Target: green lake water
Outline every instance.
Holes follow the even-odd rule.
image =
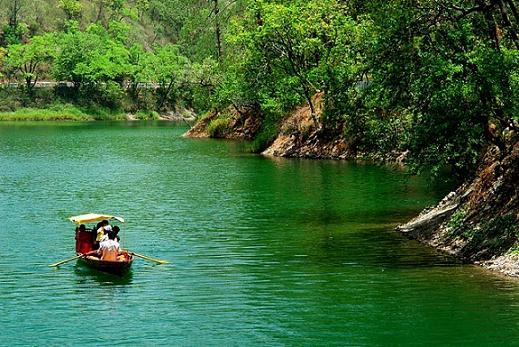
[[[0,123],[0,346],[111,346],[254,346],[519,345],[519,282],[453,260],[396,233],[394,227],[440,199],[446,190],[430,184],[427,178],[413,177],[392,168],[346,162],[274,159],[248,154],[242,144],[224,141],[187,139],[180,136],[187,129],[166,123]],[[120,279],[87,269],[73,262],[54,270],[46,265],[75,255],[73,227],[66,217],[87,212],[102,212],[122,215],[127,221],[122,227],[122,245],[134,251],[172,261],[172,265],[156,265],[137,259],[129,275]]]

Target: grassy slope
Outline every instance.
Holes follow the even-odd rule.
[[[0,112],[0,121],[53,121],[57,120],[80,121],[103,120],[126,120],[126,113],[121,111],[117,111],[99,108],[84,108],[72,105],[54,105],[48,108],[22,108],[9,112]],[[141,119],[153,118],[153,115],[140,114],[136,115]]]

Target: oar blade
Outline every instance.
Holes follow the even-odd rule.
[[[132,252],[133,255],[142,259],[154,262],[160,264],[169,264],[170,262],[166,260],[163,260],[150,257],[140,254]]]
[[[56,267],[63,264],[79,258],[83,255],[79,255],[68,259],[63,260],[59,262],[48,265],[50,267]]]
[[[48,266],[53,267],[60,266],[62,264],[68,263],[70,261],[75,260],[82,257],[83,256],[81,253],[80,255],[76,255],[75,257],[70,258],[60,261],[59,261],[56,263],[51,264]]]

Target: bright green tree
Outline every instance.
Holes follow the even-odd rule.
[[[245,75],[245,83],[255,82],[254,85],[238,87],[257,91],[258,95],[248,95],[267,105],[279,104],[278,109],[282,112],[288,111],[303,100],[309,105],[315,122],[317,116],[313,98],[316,93],[327,91],[348,80],[350,85],[357,79],[361,69],[360,55],[352,48],[361,36],[357,29],[359,25],[346,15],[344,6],[335,0],[326,1],[294,1],[286,3],[255,1],[243,20],[237,22],[230,40],[238,52],[233,58],[236,66],[241,72],[232,67],[228,69],[234,76]]]
[[[188,78],[189,60],[181,54],[178,46],[172,45],[168,45],[156,48],[153,55],[148,55],[146,63],[151,69],[150,78],[158,84],[158,90],[159,96],[157,105],[157,109],[161,109],[165,104],[167,100],[172,100],[173,104],[176,102],[176,98],[180,89],[188,82]]]
[[[76,20],[76,21],[81,19],[83,7],[80,1],[78,0],[59,0],[58,5],[58,7],[62,9],[64,12],[66,16],[67,20]]]
[[[109,106],[117,105],[123,96],[123,83],[131,72],[130,56],[128,49],[125,44],[112,36],[110,32],[100,25],[91,25],[84,31],[74,28],[57,36],[58,49],[53,68],[53,74],[56,79],[73,82],[78,95],[86,96]]]
[[[25,81],[26,90],[29,94],[33,93],[34,87],[42,74],[46,70],[54,55],[54,36],[50,34],[45,34],[47,35],[33,37],[30,42],[23,44],[14,44],[7,47],[6,68],[11,71],[12,74]]]

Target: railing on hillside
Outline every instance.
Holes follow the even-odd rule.
[[[34,84],[34,88],[54,88],[58,86],[71,88],[74,87],[74,82],[62,81],[39,81]],[[140,82],[136,84],[138,89],[160,89],[160,84],[152,82]],[[0,86],[3,87],[16,89],[17,88],[25,86],[25,83],[19,82],[12,82],[0,81]],[[130,89],[130,83],[124,83],[123,86],[124,89]]]

